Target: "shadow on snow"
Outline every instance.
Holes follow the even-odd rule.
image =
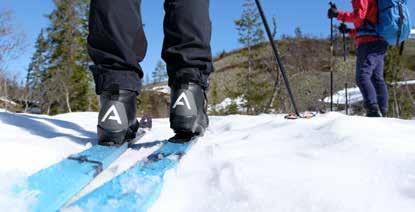
[[[45,138],[50,139],[58,137],[65,137],[78,144],[83,145],[87,144],[89,142],[94,142],[97,137],[95,133],[86,130],[74,123],[66,121],[43,117],[38,117],[22,114],[14,114],[6,112],[0,112],[0,120],[5,123],[11,125],[21,128],[28,131],[32,134]],[[41,120],[46,121],[53,125],[63,128],[72,130],[79,133],[84,137],[75,136],[70,134],[59,132],[55,129],[47,124],[42,122]]]

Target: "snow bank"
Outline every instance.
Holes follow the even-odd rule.
[[[169,94],[171,93],[170,87],[167,85],[164,85],[160,86],[156,86],[151,88],[152,91],[155,91],[160,93]]]
[[[236,108],[238,112],[244,112],[245,110],[244,105],[246,104],[246,100],[242,97],[239,97],[235,99],[227,98],[225,98],[222,102],[216,105],[209,105],[209,106],[208,110],[211,111],[215,110],[216,111],[222,111],[227,110],[232,104],[236,105]]]
[[[0,97],[0,101],[2,101],[12,105],[15,106],[17,105],[17,103],[11,100],[10,100],[6,97]]]
[[[347,91],[347,99],[349,104],[356,104],[363,101],[363,97],[359,89],[360,88],[354,87],[356,88],[349,88]],[[346,90],[340,90],[333,95],[333,100],[334,104],[345,105],[346,103]],[[324,98],[323,102],[328,103],[332,102],[331,101],[330,95],[329,97]]]
[[[355,104],[359,103],[363,101],[363,97],[358,87],[354,87],[352,88],[348,88],[348,94],[347,92],[348,98],[347,97],[349,104]],[[345,105],[346,103],[346,91],[344,88],[343,90],[337,91],[333,96],[333,100],[334,104]],[[411,80],[407,81],[403,81],[392,83],[399,86],[413,85],[415,84],[415,80]],[[324,98],[323,102],[328,103],[332,102],[331,101],[330,95],[329,97]]]
[[[165,211],[173,212],[202,211],[248,211],[339,212],[347,211],[368,212],[398,211],[403,212],[415,212],[415,139],[413,135],[415,128],[415,121],[406,121],[394,119],[372,119],[361,117],[349,117],[334,112],[308,120],[287,121],[279,115],[211,117],[211,125],[206,134],[183,159],[178,168],[168,172],[165,178],[165,185],[160,198],[151,210],[152,212]],[[51,117],[0,112],[0,208],[10,211],[23,211],[32,200],[29,195],[22,197],[13,197],[10,193],[13,184],[21,182],[28,176],[43,168],[51,165],[71,154],[84,150],[95,142],[95,128],[97,113],[74,113]],[[129,150],[107,170],[96,179],[83,193],[87,192],[103,184],[149,154],[153,149]],[[154,128],[140,142],[149,142],[167,138],[173,134],[169,129],[168,120],[164,119],[154,121]]]

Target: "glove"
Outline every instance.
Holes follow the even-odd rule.
[[[338,28],[338,29],[341,33],[346,34],[350,32],[352,30],[348,28],[346,24],[342,23],[341,23],[339,27]]]
[[[331,6],[329,10],[328,11],[328,17],[329,19],[333,18],[337,18],[338,16],[338,11],[336,5],[331,3],[330,6]]]

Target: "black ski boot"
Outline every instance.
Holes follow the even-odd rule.
[[[387,117],[387,115],[388,109],[381,109],[380,111],[382,115],[382,117]]]
[[[207,113],[207,100],[205,91],[200,85],[192,83],[187,84],[174,87],[171,88],[171,95],[170,118],[170,126],[177,135],[170,140],[174,141],[185,142],[190,140],[196,136],[203,136],[204,133],[209,124]]]
[[[139,126],[139,124],[136,118],[137,102],[136,103],[137,94],[136,92],[127,90],[119,90],[118,85],[112,85],[110,89],[103,92],[100,96],[101,109],[99,114],[97,130],[98,134],[99,144],[107,146],[118,146],[129,140],[134,139]]]
[[[375,109],[377,110],[372,109],[374,110],[368,110],[366,114],[367,117],[382,117],[382,114],[378,111],[380,110]]]

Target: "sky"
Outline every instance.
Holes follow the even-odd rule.
[[[296,27],[300,27],[304,34],[321,37],[326,37],[329,33],[329,21],[326,17],[328,6],[328,1],[324,0],[295,0],[291,1],[279,0],[262,0],[262,2],[265,12],[269,19],[273,16],[277,17],[278,35],[287,34],[293,34]],[[49,23],[45,15],[51,12],[54,7],[52,0],[0,0],[0,9],[9,9],[13,11],[14,15],[14,23],[17,28],[26,34],[26,50],[20,57],[15,60],[9,62],[7,66],[9,74],[16,76],[20,79],[24,79],[30,59],[34,51],[34,43],[41,29],[47,27]],[[224,50],[227,51],[242,47],[237,40],[237,31],[235,27],[234,21],[240,17],[244,0],[210,0],[210,11],[213,29],[212,36],[212,51],[213,55],[217,55]],[[150,76],[155,67],[157,62],[161,59],[161,49],[163,37],[162,25],[164,13],[163,8],[163,0],[142,0],[142,17],[149,46],[146,58],[141,64],[147,76]],[[350,10],[351,6],[349,0],[334,0],[339,9]],[[413,15],[412,18],[414,24],[415,22],[415,2],[410,0],[408,4]]]

